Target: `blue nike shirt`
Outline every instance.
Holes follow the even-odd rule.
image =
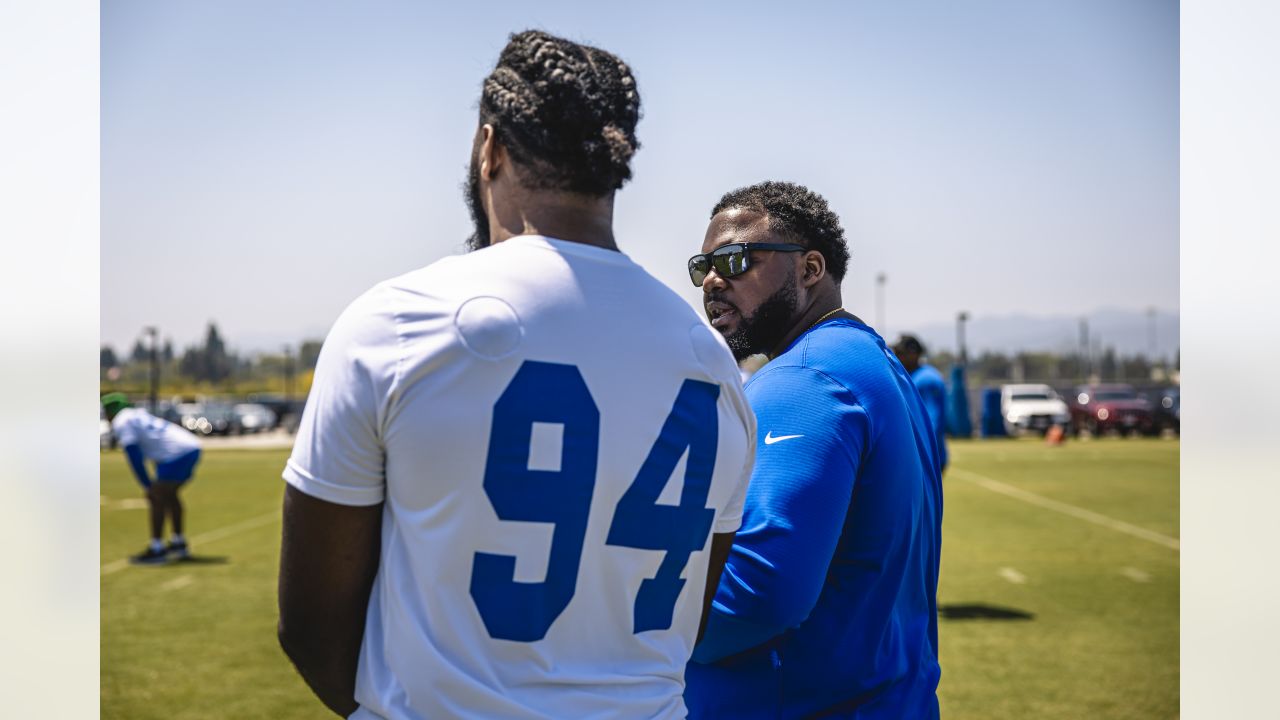
[[[793,718],[821,712],[824,717],[855,717],[866,720],[938,717],[937,592],[941,537],[942,493],[936,440],[921,397],[902,365],[874,331],[854,319],[835,319],[808,331],[746,383],[746,394],[758,418],[757,459],[746,497],[743,521],[717,590],[704,637],[687,668],[685,698],[691,718]]]
[[[921,364],[911,375],[923,401],[934,430],[939,453],[941,467],[945,469],[948,463],[948,456],[945,440],[946,394],[945,382],[941,373],[931,365]]]

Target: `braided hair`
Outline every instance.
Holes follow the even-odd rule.
[[[807,248],[820,252],[825,259],[827,271],[838,284],[844,278],[850,256],[839,218],[830,208],[823,197],[798,184],[778,181],[766,181],[755,185],[736,189],[724,195],[711,211],[711,217],[725,210],[738,208],[760,212],[768,216],[771,229],[797,240]]]
[[[641,115],[639,92],[629,66],[611,53],[534,30],[512,34],[492,73],[484,81],[480,104],[480,122],[490,124],[514,161],[522,185],[534,189],[559,190],[599,197],[617,190],[631,177],[630,160],[640,145],[634,132]]]

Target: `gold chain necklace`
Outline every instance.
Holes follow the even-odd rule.
[[[844,307],[839,307],[825,314],[819,318],[806,329],[806,332],[812,329],[827,319],[844,310]]]

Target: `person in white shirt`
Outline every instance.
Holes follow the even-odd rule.
[[[201,454],[199,441],[194,435],[177,425],[157,417],[143,409],[133,407],[123,393],[109,393],[100,398],[104,411],[138,481],[145,490],[149,508],[150,542],[144,551],[129,558],[135,564],[160,564],[172,559],[185,559],[189,557],[189,546],[183,534],[184,508],[178,492],[192,477]],[[161,541],[166,517],[169,521],[172,532],[167,545]],[[145,460],[155,463],[155,482],[151,480]]]
[[[684,718],[684,672],[739,521],[757,433],[728,347],[683,300],[619,251],[612,229],[613,196],[629,177],[641,102],[629,67],[607,52],[533,30],[513,35],[484,84],[467,188],[476,230],[467,253],[378,284],[344,310],[324,343],[291,457],[287,464],[279,592],[281,645],[316,695],[335,713],[354,718]]]

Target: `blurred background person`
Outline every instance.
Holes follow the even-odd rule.
[[[948,453],[945,440],[946,402],[946,388],[943,376],[936,368],[924,361],[926,354],[924,345],[914,335],[902,334],[893,347],[895,354],[908,372],[921,395],[937,440],[941,468],[944,473],[948,463]]]
[[[170,558],[183,559],[189,557],[189,548],[183,533],[184,509],[178,492],[192,476],[201,454],[199,440],[191,433],[177,425],[155,416],[143,409],[132,407],[125,394],[116,392],[102,396],[101,402],[119,445],[123,450],[136,478],[145,490],[149,508],[150,541],[146,549],[130,558],[135,564],[157,564],[167,562]],[[166,517],[170,522],[172,534],[167,545],[161,540]],[[155,479],[153,483],[145,461],[155,462]]]

